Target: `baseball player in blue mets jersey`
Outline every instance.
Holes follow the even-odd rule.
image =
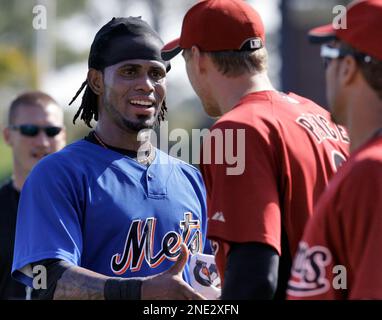
[[[60,152],[44,158],[35,168],[29,177],[22,191],[18,215],[13,268],[13,277],[32,287],[35,267],[42,265],[47,269],[47,288],[39,290],[41,299],[203,299],[189,284],[191,278],[188,263],[188,253],[193,254],[203,250],[206,227],[205,191],[201,176],[197,169],[160,151],[148,143],[137,141],[142,129],[150,129],[159,121],[163,120],[165,115],[166,75],[171,66],[160,57],[160,50],[163,44],[156,32],[145,22],[139,18],[124,18],[114,18],[99,30],[91,46],[87,79],[78,91],[73,100],[85,89],[80,108],[75,116],[74,121],[79,117],[89,126],[93,119],[98,122],[95,128],[85,139],[70,144]]]

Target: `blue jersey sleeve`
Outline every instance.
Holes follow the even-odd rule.
[[[201,219],[202,229],[201,227],[202,232],[203,246],[203,250],[202,252],[206,254],[212,254],[212,252],[209,241],[207,239],[207,220],[208,222],[207,215],[206,193],[206,191],[203,179],[201,173],[197,170],[198,184],[200,187],[200,192],[199,197],[201,204]]]
[[[27,285],[32,287],[33,273],[30,264],[39,260],[52,258],[64,260],[76,265],[80,264],[82,248],[82,232],[81,224],[84,201],[84,192],[81,186],[81,177],[74,175],[72,165],[56,154],[54,154],[44,159],[33,169],[22,190],[17,217],[16,232],[12,273],[13,277]]]
[[[193,181],[193,186],[198,198],[200,202],[201,208],[200,218],[201,222],[202,242],[202,252],[206,254],[212,254],[212,251],[209,240],[207,240],[207,213],[206,194],[206,190],[204,182],[200,171],[193,167],[192,168],[195,174]]]

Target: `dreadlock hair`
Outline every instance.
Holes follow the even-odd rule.
[[[97,95],[93,92],[88,84],[87,80],[85,80],[69,104],[69,106],[74,102],[82,91],[86,87],[85,91],[83,95],[81,104],[73,119],[73,125],[80,116],[80,119],[84,121],[86,125],[90,128],[92,128],[91,123],[92,119],[98,122],[98,114]],[[164,121],[167,110],[166,101],[164,100],[162,104],[161,109],[158,116],[158,125],[162,121]]]
[[[165,120],[165,118],[167,111],[166,101],[164,100],[162,104],[160,112],[158,116],[158,123],[160,123],[160,122]]]
[[[83,95],[81,104],[73,119],[73,123],[74,125],[78,117],[85,122],[86,125],[90,128],[92,128],[91,124],[90,124],[93,118],[97,121],[98,119],[98,114],[97,97],[95,93],[93,92],[88,84],[87,80],[85,80],[69,104],[69,106],[74,102],[82,91],[86,87],[85,91]]]

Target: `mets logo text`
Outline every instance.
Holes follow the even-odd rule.
[[[192,213],[186,212],[184,215],[184,220],[180,221],[181,234],[174,231],[170,231],[165,234],[162,239],[161,248],[158,253],[154,253],[154,238],[157,219],[152,217],[146,219],[145,221],[141,220],[134,220],[131,225],[126,238],[123,254],[118,253],[112,256],[110,264],[112,271],[117,275],[122,275],[129,269],[132,273],[140,270],[144,259],[151,268],[156,268],[166,259],[175,261],[179,254],[179,247],[182,242],[186,243],[191,253],[201,252],[202,246],[202,240],[200,220],[192,220]]]

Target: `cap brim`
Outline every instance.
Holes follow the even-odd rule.
[[[168,61],[175,57],[178,54],[182,51],[182,49],[179,44],[180,40],[180,38],[178,38],[168,43],[162,48],[161,52],[161,56],[163,60]]]
[[[336,39],[336,32],[331,23],[327,25],[321,26],[310,30],[308,33],[308,38],[311,43],[324,43]]]

